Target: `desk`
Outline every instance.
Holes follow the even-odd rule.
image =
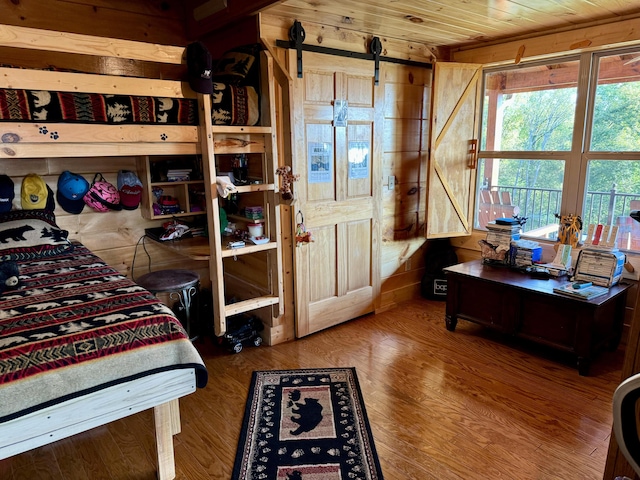
[[[159,241],[149,237],[148,238],[156,244],[166,249],[194,260],[209,260],[211,255],[208,239],[207,237],[200,237],[182,238],[177,240]]]
[[[579,375],[587,375],[594,355],[604,347],[614,351],[619,343],[622,333],[627,291],[630,285],[620,284],[613,286],[608,294],[588,301],[553,293],[553,288],[569,280],[565,278],[535,279],[527,274],[504,267],[483,264],[481,259],[444,268],[447,281],[446,327],[450,331],[454,331],[460,318],[512,335],[575,354]]]

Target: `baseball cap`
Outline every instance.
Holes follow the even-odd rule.
[[[4,174],[0,174],[0,212],[9,212],[12,208],[12,203],[15,195],[14,190],[14,183],[10,177]]]
[[[120,197],[120,202],[124,210],[135,210],[139,205],[141,200],[143,188],[142,183],[134,172],[126,170],[119,170],[117,178],[117,185]]]
[[[58,179],[56,197],[58,204],[67,212],[73,214],[80,214],[85,206],[83,198],[91,186],[86,179],[80,175],[67,171],[61,173]]]
[[[54,195],[53,192],[40,175],[31,173],[24,177],[21,186],[21,205],[23,210],[43,209],[51,211],[55,209]]]
[[[212,57],[207,47],[202,42],[198,41],[188,45],[186,50],[187,56],[187,63],[189,84],[194,91],[205,94],[209,94],[213,93],[212,74]]]

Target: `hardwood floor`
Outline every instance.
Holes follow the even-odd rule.
[[[195,342],[207,364],[210,378],[207,387],[181,400],[182,431],[175,439],[177,479],[230,479],[252,370],[339,366],[356,367],[385,479],[484,480],[492,478],[535,479],[602,479],[611,428],[611,396],[620,379],[623,351],[604,352],[595,360],[589,377],[579,377],[571,358],[492,333],[462,320],[453,334],[444,329],[444,303],[419,299],[379,315],[363,317],[302,339],[273,347],[247,347],[238,355],[228,353],[209,341]],[[155,479],[155,449],[151,411],[142,413],[0,462],[0,479]]]

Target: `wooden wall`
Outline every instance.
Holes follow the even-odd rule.
[[[73,1],[59,0],[0,0],[0,23],[5,24],[124,39],[172,45],[187,45],[187,40],[184,4],[182,0],[77,0]]]
[[[383,193],[382,218],[381,279],[381,295],[376,304],[378,312],[393,307],[400,301],[420,295],[420,286],[424,265],[424,221],[426,210],[426,167],[428,146],[431,76],[431,68],[409,67],[381,61],[381,80],[379,88],[385,88],[385,124],[384,163],[382,169],[382,178],[378,179]],[[353,31],[346,31],[311,23],[303,23],[306,35],[305,44],[317,45],[359,53],[368,53],[370,36]],[[429,52],[415,44],[382,38],[383,55],[429,64],[432,59]],[[286,40],[294,19],[260,14],[260,35],[267,44],[275,48],[276,40]],[[292,52],[277,48],[276,55],[282,63],[286,65],[286,55]],[[389,176],[395,177],[396,184],[393,190],[389,189]],[[331,62],[331,56],[327,56],[327,61]]]
[[[126,210],[105,212],[97,212],[86,206],[80,215],[69,214],[56,204],[56,221],[60,227],[70,232],[70,238],[80,241],[109,264],[127,276],[131,276],[131,267],[136,244],[147,228],[160,226],[163,222],[145,220],[141,213],[141,207],[131,211]],[[57,192],[57,183],[59,175],[65,169],[81,175],[91,183],[96,172],[102,173],[106,180],[117,185],[117,171],[121,169],[136,171],[136,157],[114,157],[104,158],[56,158],[24,159],[0,162],[0,172],[9,175],[14,182],[15,188],[14,208],[20,208],[20,194],[22,178],[29,173],[40,174],[53,192]],[[147,242],[148,250],[151,257],[153,270],[164,268],[191,268],[197,271],[205,281],[208,281],[208,262],[198,261],[188,261],[183,257],[175,255],[167,255],[164,249]],[[140,276],[148,271],[148,259],[140,246],[135,265],[136,270],[135,275]]]
[[[383,209],[382,224],[381,300],[380,309],[389,308],[404,300],[420,295],[420,286],[424,268],[424,253],[425,247],[424,232],[427,195],[426,184],[429,136],[429,120],[432,70],[428,69],[391,64],[383,64],[385,94],[384,159],[382,174]],[[395,179],[395,186],[391,187]]]
[[[144,0],[132,2],[125,0],[82,0],[71,2],[59,0],[0,0],[0,23],[5,24],[171,45],[186,45],[184,6],[180,0]],[[80,215],[70,215],[57,206],[55,213],[60,226],[70,231],[70,237],[80,241],[125,275],[129,275],[135,247],[145,228],[160,226],[162,222],[144,220],[140,210],[98,213],[86,207]],[[30,50],[2,48],[0,52],[0,63],[39,68],[51,67],[89,72],[158,78],[185,79],[186,68],[182,66],[169,66],[147,62],[125,61],[113,58],[106,60],[82,55],[49,54],[45,56]],[[131,157],[89,158],[24,159],[0,162],[0,172],[9,175],[14,180],[16,192],[14,204],[19,208],[20,184],[24,175],[34,172],[42,175],[49,186],[56,192],[58,175],[65,169],[83,175],[90,183],[95,172],[101,172],[107,180],[115,184],[118,169],[136,170],[136,158]],[[204,281],[208,282],[209,274],[206,262],[190,262],[181,257],[167,255],[164,250],[151,246],[152,268],[192,268],[199,272]],[[147,266],[146,257],[140,247],[136,265],[137,275],[145,273]]]

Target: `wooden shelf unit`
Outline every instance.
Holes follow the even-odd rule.
[[[142,178],[143,188],[141,207],[142,215],[149,220],[169,219],[173,218],[188,217],[196,215],[204,215],[208,212],[204,208],[200,211],[191,211],[193,204],[191,197],[190,190],[195,187],[205,193],[205,184],[204,179],[183,181],[158,181],[153,177],[154,163],[179,161],[180,156],[154,156],[146,155],[138,158],[137,164],[137,168]],[[153,207],[155,200],[153,192],[154,187],[163,188],[163,195],[170,195],[177,199],[182,208],[182,212],[176,213],[155,215]],[[198,161],[197,157],[194,156],[188,160],[195,162]]]

